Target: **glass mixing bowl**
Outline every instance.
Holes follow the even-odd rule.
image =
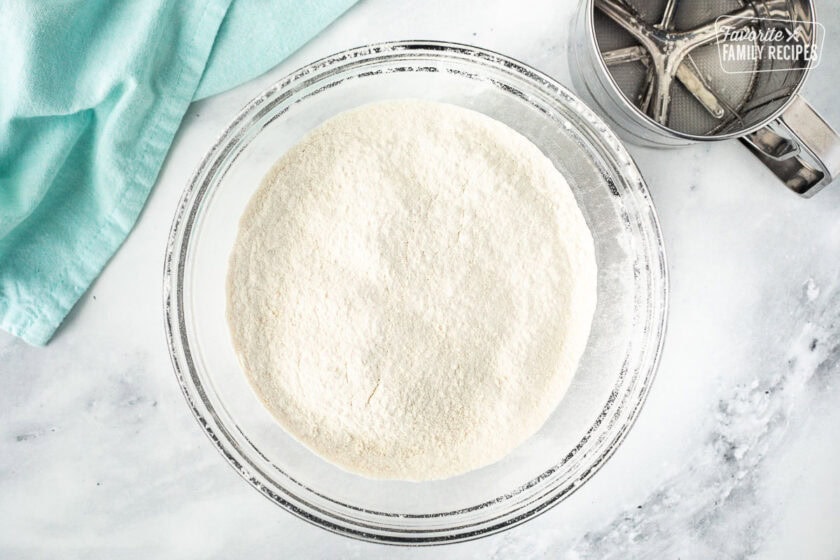
[[[551,78],[514,60],[476,47],[438,42],[394,42],[353,49],[322,59],[288,76],[251,101],[230,124],[200,164],[178,205],[166,251],[164,278],[165,323],[172,362],[187,401],[205,433],[242,477],[269,499],[298,516],[330,531],[365,540],[418,545],[470,540],[515,526],[559,503],[592,476],[615,451],[640,410],[655,373],[664,334],[668,293],[665,259],[657,218],[642,176],[618,139],[590,109]],[[486,114],[508,125],[533,141],[567,178],[594,236],[598,266],[598,303],[587,349],[565,398],[541,430],[504,459],[492,465],[448,480],[421,483],[371,480],[344,471],[319,458],[285,432],[257,399],[238,363],[225,319],[225,281],[229,254],[235,240],[240,215],[268,168],[306,133],[335,114],[373,101],[416,97],[456,104]]]

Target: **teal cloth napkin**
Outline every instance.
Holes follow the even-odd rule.
[[[173,138],[191,101],[229,89],[270,69],[313,36],[354,2],[350,0],[119,0],[68,0],[54,3],[34,0],[4,0],[0,5],[0,327],[34,345],[44,345],[129,233],[154,183]]]

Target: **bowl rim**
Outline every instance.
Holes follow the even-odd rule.
[[[271,501],[311,524],[341,535],[365,541],[397,545],[436,545],[473,540],[512,528],[549,510],[573,493],[596,473],[612,456],[636,420],[645,402],[658,368],[664,343],[669,307],[669,277],[664,244],[658,217],[645,181],[625,146],[603,120],[564,86],[549,76],[520,61],[485,48],[456,42],[425,40],[402,40],[376,43],[339,51],[297,69],[266,88],[248,102],[218,136],[191,176],[178,203],[166,245],[163,272],[164,328],[172,366],[183,395],[198,424],[229,464],[253,487]],[[216,431],[227,431],[216,412],[208,403],[201,383],[193,380],[196,376],[183,309],[183,278],[191,231],[197,211],[196,199],[218,169],[228,147],[237,140],[236,130],[266,99],[324,77],[319,72],[343,67],[371,56],[383,57],[408,51],[426,51],[437,55],[458,54],[501,65],[554,97],[560,96],[575,103],[578,111],[596,135],[623,164],[621,172],[627,174],[638,195],[648,202],[649,210],[644,216],[657,248],[660,306],[647,339],[655,342],[648,350],[646,371],[640,377],[642,386],[626,421],[603,450],[599,451],[590,467],[579,477],[548,500],[530,500],[515,510],[516,516],[502,515],[492,519],[455,527],[456,534],[442,534],[453,528],[402,531],[393,528],[385,535],[372,532],[362,523],[349,523],[352,527],[336,523],[329,512],[319,516],[294,504],[297,500],[318,511],[322,510],[289,492],[290,499],[270,488],[249,472],[231,451]],[[472,506],[464,510],[439,514],[420,514],[407,517],[436,517],[474,509],[481,506]],[[323,497],[310,487],[300,486]],[[470,525],[482,525],[477,529],[470,529]],[[336,502],[346,507],[360,508]]]

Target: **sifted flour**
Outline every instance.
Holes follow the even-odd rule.
[[[505,125],[479,113],[446,104],[417,101],[397,101],[374,104],[340,114],[313,131],[274,165],[245,211],[230,262],[228,281],[228,320],[240,361],[255,391],[286,430],[319,455],[344,468],[369,477],[420,480],[449,477],[496,462],[539,429],[564,395],[586,344],[596,300],[596,268],[592,238],[568,185],[550,161],[529,141]]]

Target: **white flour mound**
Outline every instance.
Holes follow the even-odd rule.
[[[229,268],[227,313],[235,347],[252,386],[282,426],[311,450],[342,468],[372,478],[427,480],[453,476],[498,461],[540,428],[563,397],[585,347],[596,302],[596,267],[592,237],[565,179],[535,145],[505,125],[479,113],[446,104],[417,101],[394,101],[365,106],[336,116],[312,132],[274,165],[244,213]]]

